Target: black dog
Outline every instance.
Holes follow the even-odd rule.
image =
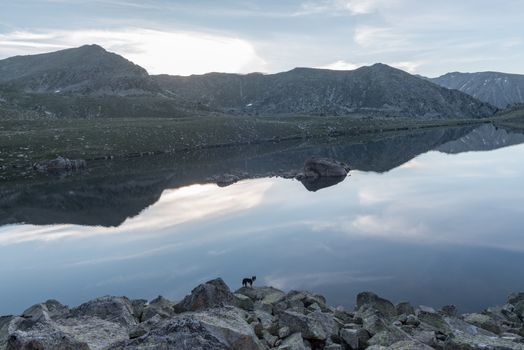
[[[242,280],[242,284],[245,288],[246,287],[249,285],[251,288],[256,279],[256,276],[252,276],[251,278],[245,278]]]

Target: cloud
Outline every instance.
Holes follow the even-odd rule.
[[[266,276],[264,279],[265,284],[270,285],[283,290],[296,289],[314,289],[321,286],[335,285],[360,282],[372,282],[392,279],[394,276],[371,276],[352,271],[340,271],[336,272],[321,272],[305,273],[283,274],[277,274]]]
[[[343,60],[339,60],[337,61],[323,66],[319,66],[318,68],[336,70],[353,70],[358,68],[364,65],[365,64],[357,64],[349,62]]]
[[[202,32],[178,31],[166,31],[143,28],[123,28],[111,30],[74,30],[70,31],[54,30],[33,32],[25,31],[15,31],[0,35],[0,51],[4,57],[20,54],[33,54],[46,52],[93,43],[99,44],[108,50],[119,54],[145,68],[152,74],[176,74],[180,75],[201,74],[214,71],[218,72],[245,73],[255,71],[263,71],[265,67],[265,62],[257,53],[252,43],[239,37],[214,34]]]

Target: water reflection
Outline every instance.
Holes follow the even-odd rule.
[[[454,154],[430,151],[413,158],[409,143],[419,152],[429,146],[444,145],[450,153],[461,144],[472,150],[471,131],[443,130],[433,134],[422,147],[422,135],[396,136],[378,140],[326,146],[298,145],[231,159],[232,169],[269,169],[268,161],[289,158],[299,166],[305,153],[318,152],[357,164],[359,159],[369,158],[374,171],[353,170],[348,180],[314,193],[305,190],[299,181],[276,178],[264,178],[245,180],[224,188],[209,184],[170,188],[173,184],[190,183],[198,168],[205,168],[206,158],[192,168],[172,175],[165,164],[156,168],[148,162],[151,172],[143,171],[130,180],[116,182],[129,176],[127,169],[115,174],[108,184],[92,174],[79,189],[76,179],[38,187],[35,197],[61,199],[47,206],[22,195],[1,201],[20,204],[21,213],[4,205],[1,209],[12,217],[35,218],[43,222],[58,218],[69,223],[53,225],[11,224],[0,227],[0,314],[19,312],[26,306],[48,298],[55,298],[74,305],[98,295],[109,294],[151,298],[159,294],[178,299],[199,282],[221,275],[233,287],[239,286],[241,276],[256,274],[262,282],[286,289],[306,288],[325,294],[331,303],[349,305],[360,290],[373,290],[393,300],[408,299],[414,302],[437,306],[453,302],[466,312],[501,302],[509,292],[524,289],[524,282],[519,278],[524,261],[524,237],[521,233],[524,195],[522,191],[524,144],[491,151]],[[381,172],[384,157],[370,150],[385,150],[394,143],[398,149],[388,151],[397,166],[386,173]],[[92,200],[67,202],[64,191],[75,191]],[[110,213],[124,219],[117,227],[103,227]],[[227,164],[217,161],[203,172],[201,179]],[[100,226],[69,224],[83,217],[85,210],[90,225],[100,220]],[[113,212],[102,214],[115,204],[122,204],[124,208],[115,207]],[[118,197],[104,204],[103,200],[110,195]],[[455,144],[450,147],[449,135],[453,135]],[[508,146],[514,139],[502,138]],[[127,215],[136,209],[140,215]],[[360,153],[360,158],[349,157]]]

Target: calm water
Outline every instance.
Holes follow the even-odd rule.
[[[351,307],[358,291],[372,290],[394,301],[409,300],[414,303],[438,306],[454,303],[463,311],[478,310],[486,306],[502,303],[510,292],[524,289],[522,270],[524,261],[524,135],[483,125],[480,129],[466,129],[391,136],[323,145],[292,144],[267,150],[241,151],[211,167],[214,154],[180,160],[161,168],[149,162],[138,170],[117,172],[125,165],[97,164],[91,174],[63,179],[50,178],[38,184],[28,183],[4,188],[0,205],[0,295],[0,314],[16,313],[37,302],[53,297],[72,306],[102,294],[125,295],[135,298],[152,298],[159,294],[175,299],[181,298],[200,282],[220,276],[235,290],[244,276],[257,275],[257,285],[268,284],[284,289],[307,289],[324,294],[331,304]],[[346,181],[311,193],[297,180],[263,177],[272,167],[283,170],[295,168],[310,154],[329,155],[350,163],[354,167]],[[243,181],[224,188],[211,184],[192,184],[225,169],[256,171],[262,177]]]

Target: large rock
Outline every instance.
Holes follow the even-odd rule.
[[[327,177],[344,177],[348,174],[349,170],[349,166],[341,162],[330,159],[313,157],[305,161],[304,168],[304,175],[306,178]]]
[[[281,300],[285,296],[284,292],[278,289],[271,287],[252,287],[254,288],[246,287],[242,287],[235,292],[235,294],[241,294],[248,297],[254,301],[261,301],[272,304],[277,302]]]
[[[189,311],[194,311],[203,310],[208,308],[219,307],[227,305],[232,305],[236,306],[238,302],[236,298],[229,288],[221,278],[217,278],[200,285],[193,289],[190,295],[186,296],[182,301],[174,306],[175,311],[178,313]]]
[[[14,318],[14,316],[1,316],[0,319],[0,349],[5,349],[9,336],[9,326],[11,322]]]
[[[138,323],[134,316],[132,303],[128,298],[124,297],[105,296],[93,300],[83,304],[71,310],[71,317],[79,318],[80,317],[95,317],[115,323],[127,328],[130,328]]]
[[[115,350],[124,348],[129,350],[148,349],[166,349],[189,350],[197,349],[216,350],[262,350],[266,347],[259,341],[250,325],[244,320],[244,311],[230,306],[221,308],[212,309],[200,312],[194,312],[177,315],[170,319],[163,321],[156,327],[143,336],[135,339],[124,341],[109,348]]]
[[[359,309],[363,307],[370,307],[375,309],[380,312],[383,316],[390,317],[396,316],[397,311],[394,305],[389,301],[371,292],[362,292],[357,295],[357,302],[356,304]]]
[[[304,339],[308,339],[325,341],[333,335],[338,333],[338,326],[334,320],[333,315],[319,311],[312,312],[306,315],[293,311],[284,311],[279,314],[279,326],[282,327],[288,326],[292,333],[301,333]]]
[[[433,350],[433,348],[420,342],[414,341],[408,340],[410,341],[403,341],[397,342],[388,347],[388,350]]]

